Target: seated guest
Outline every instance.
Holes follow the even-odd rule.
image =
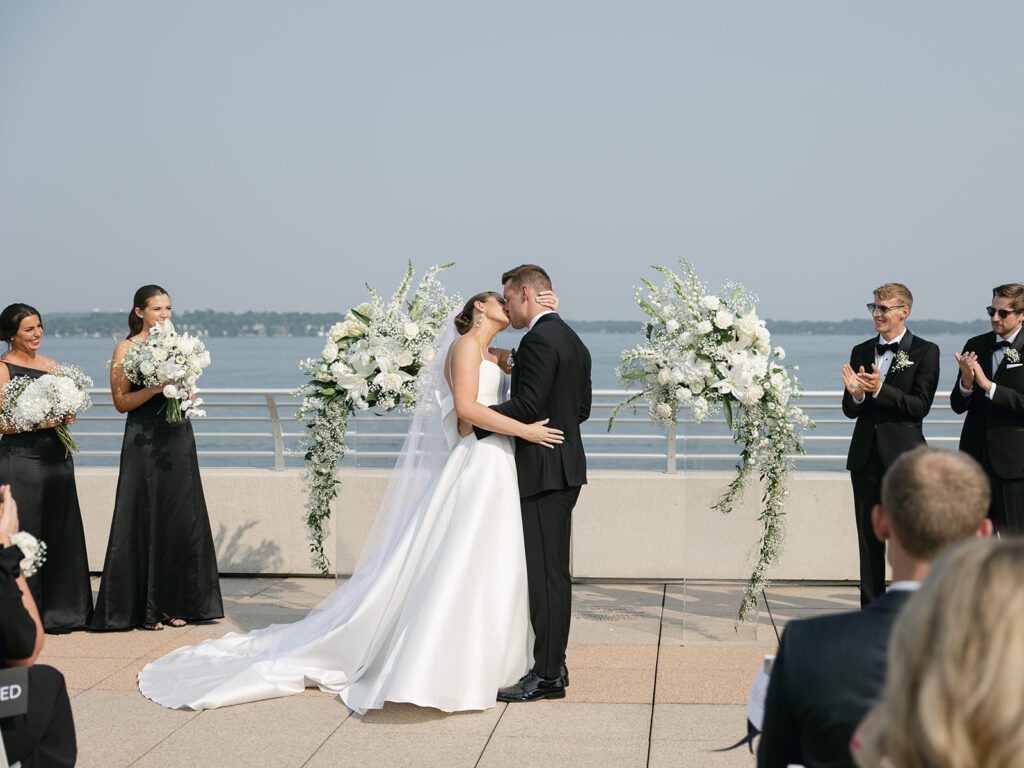
[[[19,548],[11,545],[11,536],[18,531],[17,508],[8,485],[0,486],[0,668],[28,666],[28,710],[26,714],[0,719],[0,728],[8,762],[12,764],[21,763],[22,768],[45,768],[74,765],[77,754],[76,739],[70,704],[63,676],[54,668],[35,664],[43,645],[43,627],[36,605],[19,569],[23,554]]]
[[[982,766],[986,768],[1017,768],[1024,759],[1024,698],[1020,693],[1024,670],[1024,538],[970,542],[956,548],[942,558],[895,623],[889,654],[889,671],[882,697],[856,735],[852,747],[857,766],[924,768],[932,766]]]
[[[882,480],[881,502],[872,512],[872,524],[878,539],[888,542],[887,555],[895,579],[887,592],[861,611],[790,622],[784,631],[771,674],[758,753],[758,766],[783,768],[792,763],[808,766],[853,766],[849,746],[854,730],[880,695],[885,680],[887,644],[895,617],[929,570],[931,563],[942,551],[973,536],[990,536],[992,528],[987,516],[990,496],[989,481],[980,466],[967,455],[921,447],[900,455]]]

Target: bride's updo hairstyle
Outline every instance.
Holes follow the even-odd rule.
[[[136,308],[144,311],[149,299],[155,296],[164,295],[169,295],[168,292],[158,285],[152,284],[140,287],[135,293],[133,300],[133,306],[129,313],[128,323],[129,331],[128,338],[138,334],[143,330],[143,320],[135,312]]]
[[[469,299],[462,310],[454,319],[454,323],[459,334],[464,335],[473,327],[477,313],[474,305],[477,302],[485,302],[492,297],[496,297],[501,298],[501,295],[493,291],[487,291],[478,294]]]
[[[22,303],[15,303],[4,308],[0,315],[0,341],[5,341],[10,349],[13,338],[17,335],[23,320],[32,316],[38,316],[42,326],[42,318],[38,311],[32,306]]]

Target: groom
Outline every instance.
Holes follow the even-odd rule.
[[[502,414],[528,424],[547,418],[550,426],[564,431],[564,443],[551,449],[516,439],[516,457],[526,554],[531,621],[535,635],[534,668],[514,685],[498,691],[500,701],[515,702],[564,697],[569,678],[565,660],[571,613],[570,541],[572,512],[586,478],[586,462],[579,425],[589,418],[592,398],[590,353],[573,330],[556,314],[535,301],[539,292],[552,290],[551,280],[545,270],[535,265],[522,265],[501,276],[507,313],[514,329],[530,328],[512,357],[511,400],[491,407]],[[478,439],[490,433],[476,428]]]

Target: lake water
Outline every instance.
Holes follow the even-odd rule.
[[[861,336],[776,335],[772,342],[787,349],[786,363],[799,366],[798,376],[806,391],[832,391],[836,396],[804,405],[819,426],[807,435],[806,447],[811,458],[802,459],[798,468],[842,470],[852,423],[840,413],[840,369],[853,345],[864,340]],[[295,389],[305,381],[295,365],[299,359],[320,354],[324,339],[312,337],[206,338],[214,362],[203,376],[202,386],[207,389]],[[204,466],[273,466],[270,427],[263,399],[233,398],[234,405],[209,407],[209,418],[195,421],[200,460]],[[611,399],[605,398],[604,407],[596,406],[591,420],[584,427],[591,464],[596,468],[665,469],[665,459],[654,458],[665,451],[664,432],[647,424],[644,413],[624,412],[620,422],[609,435],[607,424]],[[87,453],[75,458],[78,465],[117,465],[124,419],[98,397],[97,404],[74,429]],[[679,468],[726,469],[734,465],[736,452],[721,420],[705,425],[680,425],[679,453],[688,455]],[[45,338],[43,353],[81,367],[93,377],[98,387],[108,386],[108,362],[115,344],[113,339],[80,338]],[[403,424],[384,418],[366,418],[351,430],[351,446],[362,455],[347,457],[344,466],[387,467],[394,459],[386,455],[399,449],[402,440],[381,437],[379,433],[401,433]],[[596,390],[620,389],[614,373],[621,352],[641,341],[638,334],[581,334],[593,357],[593,383]],[[925,428],[930,441],[935,438],[946,447],[954,447],[960,420],[939,400]],[[963,337],[933,336],[942,351],[940,393],[948,393],[955,381],[956,365],[952,355],[963,347]],[[296,449],[301,426],[290,419],[294,406],[282,407],[286,448]],[[496,343],[503,346],[516,346],[521,333],[501,333]],[[246,457],[217,455],[236,451],[254,452]],[[301,457],[289,457],[287,466],[301,467]],[[249,438],[230,437],[227,432],[248,432]]]

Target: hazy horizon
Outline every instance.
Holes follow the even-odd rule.
[[[688,257],[712,289],[733,278],[760,295],[760,316],[780,320],[860,316],[874,286],[893,280],[910,285],[919,317],[981,321],[993,285],[1024,279],[1021,267],[1024,102],[1017,96],[1024,74],[1024,5],[1005,1],[982,4],[758,2],[719,4],[656,1],[632,6],[600,0],[494,6],[461,0],[436,4],[282,4],[268,0],[51,2],[0,4],[0,250],[5,256],[0,302],[27,301],[45,311],[127,305],[138,285],[155,282],[168,288],[179,309],[342,311],[362,300],[364,281],[386,294],[395,288],[410,257],[420,273],[434,262],[457,261],[444,282],[464,296],[496,286],[502,270],[529,261],[550,270],[568,318],[639,318],[632,287],[658,276],[647,267]]]

